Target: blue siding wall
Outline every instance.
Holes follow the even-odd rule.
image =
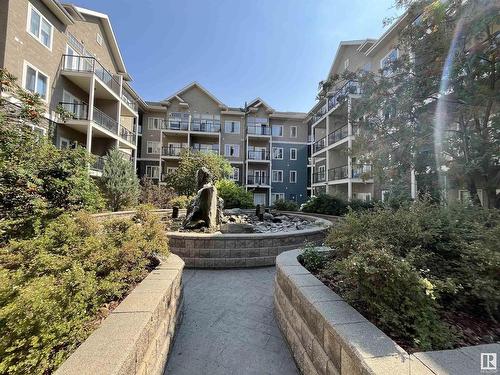
[[[307,200],[307,161],[308,157],[307,150],[307,144],[297,144],[273,142],[272,147],[279,147],[283,148],[283,160],[272,160],[272,170],[283,170],[283,183],[272,182],[272,193],[284,193],[285,199],[290,200],[294,194],[299,205]],[[291,169],[297,171],[297,183],[289,183],[290,173]],[[297,160],[290,160],[290,151],[291,147],[297,149]]]

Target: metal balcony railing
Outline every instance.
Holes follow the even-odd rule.
[[[313,153],[317,152],[321,150],[326,147],[326,137],[324,137],[320,139],[313,144]]]
[[[88,56],[68,55],[62,55],[62,70],[67,71],[82,72],[86,72],[93,73],[102,81],[114,92],[119,95],[120,89],[120,81],[97,60],[96,58]]]
[[[250,185],[269,185],[269,176],[260,176],[250,175],[248,176],[247,177],[247,184]]]
[[[337,167],[328,170],[328,177],[329,181],[332,181],[346,179],[348,178],[348,167],[349,166],[346,165]]]
[[[100,110],[96,108],[94,108],[93,119],[94,122],[115,134],[118,134],[118,122]]]
[[[328,135],[328,144],[331,145],[340,141],[348,136],[348,126],[346,125],[332,132]]]
[[[104,168],[105,160],[106,162],[106,157],[104,156],[99,156],[93,155],[94,159],[95,158],[93,163],[90,165],[90,169],[96,171],[102,172]]]
[[[254,135],[262,135],[269,136],[272,134],[272,130],[270,126],[266,125],[248,125],[247,130],[247,134]]]
[[[180,130],[187,131],[189,128],[189,121],[175,120],[170,119],[170,120],[162,122],[161,128],[164,130]]]
[[[265,150],[254,151],[250,150],[248,152],[248,159],[251,160],[270,160],[270,155],[269,151]]]
[[[190,130],[193,131],[203,132],[210,133],[216,133],[220,132],[221,126],[220,121],[202,120],[196,119],[192,119],[191,121]]]
[[[165,156],[173,156],[177,157],[181,155],[182,150],[185,150],[186,148],[187,147],[177,146],[164,146],[162,149],[162,155]]]
[[[214,145],[213,147],[207,147],[195,146],[191,147],[191,150],[196,152],[209,153],[219,154],[219,150],[218,145]]]
[[[88,105],[85,103],[62,102],[61,102],[59,103],[64,109],[72,114],[72,118],[76,120],[87,120],[88,118]]]
[[[135,133],[126,128],[122,126],[120,128],[120,137],[126,141],[131,143],[134,144],[135,144]]]
[[[129,93],[123,90],[122,93],[122,101],[124,102],[131,108],[136,112],[137,112],[138,106],[137,101],[134,99],[132,97]]]
[[[326,180],[326,172],[316,172],[314,173],[313,174],[313,183],[318,183],[327,181]]]
[[[357,164],[352,167],[352,178],[354,178],[369,179],[373,177],[372,170],[372,166],[368,164]]]

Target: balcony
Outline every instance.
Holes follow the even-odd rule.
[[[247,185],[262,185],[269,186],[269,176],[268,176],[251,175],[247,176]]]
[[[169,120],[163,122],[161,128],[163,130],[181,131],[185,131],[189,130],[189,121],[177,120]]]
[[[269,151],[265,150],[254,151],[250,150],[248,152],[248,158],[249,160],[258,161],[269,161],[270,159],[270,155]]]
[[[247,130],[247,134],[249,135],[264,136],[271,136],[272,134],[272,130],[270,126],[261,124],[263,125],[248,125]]]
[[[211,147],[201,146],[195,146],[191,147],[191,150],[195,152],[208,153],[219,154],[219,150],[218,145],[215,145]]]
[[[319,152],[320,151],[326,147],[326,137],[324,137],[320,139],[313,144],[313,153]]]
[[[180,157],[182,150],[186,150],[187,149],[186,147],[178,146],[164,146],[162,149],[162,156],[173,157]]]
[[[124,90],[122,90],[122,96],[121,98],[124,103],[135,113],[136,113],[138,109],[138,105],[136,100],[132,98],[132,97],[129,93]]]
[[[118,122],[100,110],[96,108],[94,108],[93,119],[94,122],[112,133],[117,135],[118,133]]]
[[[195,119],[192,119],[190,129],[192,131],[207,133],[220,133],[221,127],[220,121],[211,121]]]
[[[372,166],[368,164],[357,164],[352,167],[352,178],[357,178],[365,180],[368,179],[373,179]]]
[[[328,99],[323,99],[324,103],[312,116],[310,120],[308,121],[308,125],[311,125],[317,122],[326,115],[329,111],[335,107],[340,103],[344,101],[347,96],[353,94],[361,94],[361,90],[358,81],[348,81],[339,89],[332,95],[327,98]]]
[[[348,167],[349,166],[346,165],[337,167],[328,170],[328,177],[329,181],[333,181],[347,179],[349,174],[348,173]]]
[[[135,133],[126,128],[122,126],[120,128],[120,138],[132,144],[135,144]]]
[[[90,175],[98,177],[102,176],[102,172],[103,172],[106,159],[106,157],[104,156],[100,156],[92,155],[94,159],[90,166]]]
[[[88,118],[88,104],[84,103],[62,102],[59,103],[65,111],[69,112],[74,120],[87,120]]]
[[[92,73],[104,83],[114,94],[118,95],[120,91],[120,82],[113,74],[103,67],[103,66],[96,58],[88,56],[68,55],[63,55],[61,68],[63,72],[72,73]],[[81,87],[82,87],[82,82],[76,78],[75,83]],[[86,87],[87,91],[88,87]]]
[[[326,174],[323,170],[323,172],[319,172],[313,173],[313,183],[317,183],[326,182]]]
[[[328,135],[328,145],[331,145],[336,143],[348,137],[348,126],[346,125],[332,132]]]

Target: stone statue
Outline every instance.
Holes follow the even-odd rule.
[[[190,203],[188,207],[186,217],[183,223],[183,228],[188,229],[199,229],[205,227],[211,230],[215,230],[222,221],[223,209],[223,202],[222,198],[218,197],[217,190],[213,183],[213,178],[210,172],[207,168],[203,167],[198,170],[196,175],[198,192],[195,197]]]

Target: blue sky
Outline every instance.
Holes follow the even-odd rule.
[[[193,81],[198,81],[224,103],[231,106],[243,106],[244,102],[259,96],[277,110],[286,111],[308,111],[314,103],[318,81],[325,78],[340,41],[380,36],[384,32],[383,18],[399,13],[393,6],[393,0],[165,0],[74,0],[77,5],[109,14],[128,70],[134,80],[131,85],[146,100],[161,100]]]

